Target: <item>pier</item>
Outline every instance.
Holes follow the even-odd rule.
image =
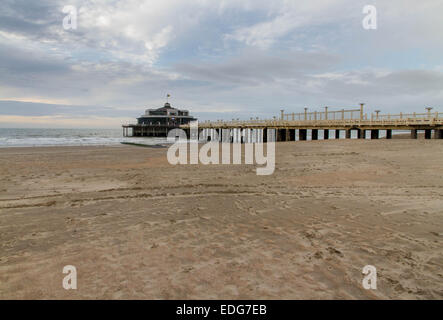
[[[410,131],[412,139],[418,139],[418,131],[424,131],[425,139],[443,139],[443,114],[436,112],[432,112],[432,108],[426,108],[427,112],[419,113],[380,114],[379,109],[369,115],[364,112],[364,103],[357,108],[343,108],[339,110],[331,110],[333,107],[325,107],[323,111],[308,112],[308,107],[301,113],[286,113],[282,109],[279,118],[267,119],[250,118],[250,120],[208,121],[198,123],[199,130],[207,140],[216,140],[226,142],[238,142],[243,143],[266,142],[270,129],[275,135],[275,141],[302,141],[310,139],[319,140],[319,133],[323,133],[323,139],[349,139],[353,136],[358,139],[379,139],[382,131],[386,139],[392,139],[392,134],[394,130]],[[190,137],[190,124],[180,126]]]

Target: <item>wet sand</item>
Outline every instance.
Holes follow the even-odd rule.
[[[277,144],[276,169],[272,176],[257,176],[253,165],[170,165],[166,158],[166,149],[142,148],[134,146],[94,147],[11,148],[0,150],[0,299],[9,299],[324,299],[443,299],[443,140],[382,139],[377,141],[356,140],[291,142]],[[374,264],[378,273],[377,290],[365,290],[362,286],[362,267]],[[64,265],[75,265],[78,273],[78,289],[66,291],[62,286]]]

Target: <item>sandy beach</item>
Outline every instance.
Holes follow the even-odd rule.
[[[365,141],[355,140],[289,142],[276,144],[276,169],[272,176],[257,176],[253,165],[170,165],[166,158],[166,148],[145,148],[133,146],[10,148],[0,149],[0,299],[328,299],[443,299],[443,140],[382,139]],[[64,265],[75,265],[78,275],[78,290],[68,290],[62,288]],[[362,288],[362,269],[366,264],[377,267],[377,291]]]

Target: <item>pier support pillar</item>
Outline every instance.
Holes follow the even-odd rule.
[[[346,135],[346,139],[351,139],[351,129],[346,129],[345,131]]]
[[[247,137],[248,133],[247,129],[240,129],[240,135],[241,143],[243,144],[247,142]]]
[[[267,129],[265,128],[263,129],[262,130],[262,141],[263,143],[267,143]]]
[[[267,132],[267,142],[272,143],[272,142],[276,142],[277,140],[277,133],[278,129],[268,129]]]
[[[286,129],[285,132],[285,141],[291,141],[290,136],[290,129]]]
[[[243,129],[243,143],[249,143],[250,135],[251,134],[251,130],[247,128]]]
[[[430,129],[426,129],[425,132],[425,139],[431,139],[431,134],[432,130]]]
[[[232,143],[236,143],[238,142],[237,139],[237,128],[233,128],[232,131]]]
[[[251,129],[251,138],[250,143],[257,143],[258,141],[258,129]]]
[[[417,131],[419,130],[413,129],[411,131],[411,139],[417,139],[418,136]]]
[[[243,129],[241,128],[237,128],[237,143],[243,143]]]
[[[231,131],[228,129],[221,129],[221,133],[220,140],[222,143],[230,143],[231,141]]]
[[[434,139],[443,139],[443,129],[435,129],[434,132]]]
[[[289,141],[295,141],[296,139],[296,130],[294,129],[288,129],[289,131]]]
[[[247,128],[243,129],[243,143],[249,143],[249,140],[251,136],[251,130]]]
[[[311,134],[312,132],[312,140],[318,140],[318,129],[312,129]]]
[[[341,130],[337,129],[335,131],[335,139],[340,139],[340,131]]]
[[[386,129],[386,139],[392,139],[392,129],[388,129],[387,131]]]
[[[373,129],[375,130],[371,130],[371,139],[379,139],[379,130],[377,129]]]
[[[307,129],[300,129],[299,132],[299,139],[300,141],[304,141],[307,140]]]
[[[285,137],[285,129],[277,129],[277,135],[276,139],[277,137],[277,142],[285,141],[286,140]]]
[[[329,138],[329,129],[325,129],[323,130],[324,134],[324,140],[328,140]]]
[[[249,142],[254,143],[258,143],[260,138],[259,135],[259,129],[251,129],[251,141]]]

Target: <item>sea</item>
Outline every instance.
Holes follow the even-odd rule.
[[[156,137],[139,137],[135,138],[131,137],[122,137],[122,128],[114,129],[32,129],[28,128],[24,129],[14,128],[0,128],[0,148],[9,147],[32,147],[55,146],[84,146],[117,145],[125,142],[152,145],[163,144],[167,142],[166,138]]]

